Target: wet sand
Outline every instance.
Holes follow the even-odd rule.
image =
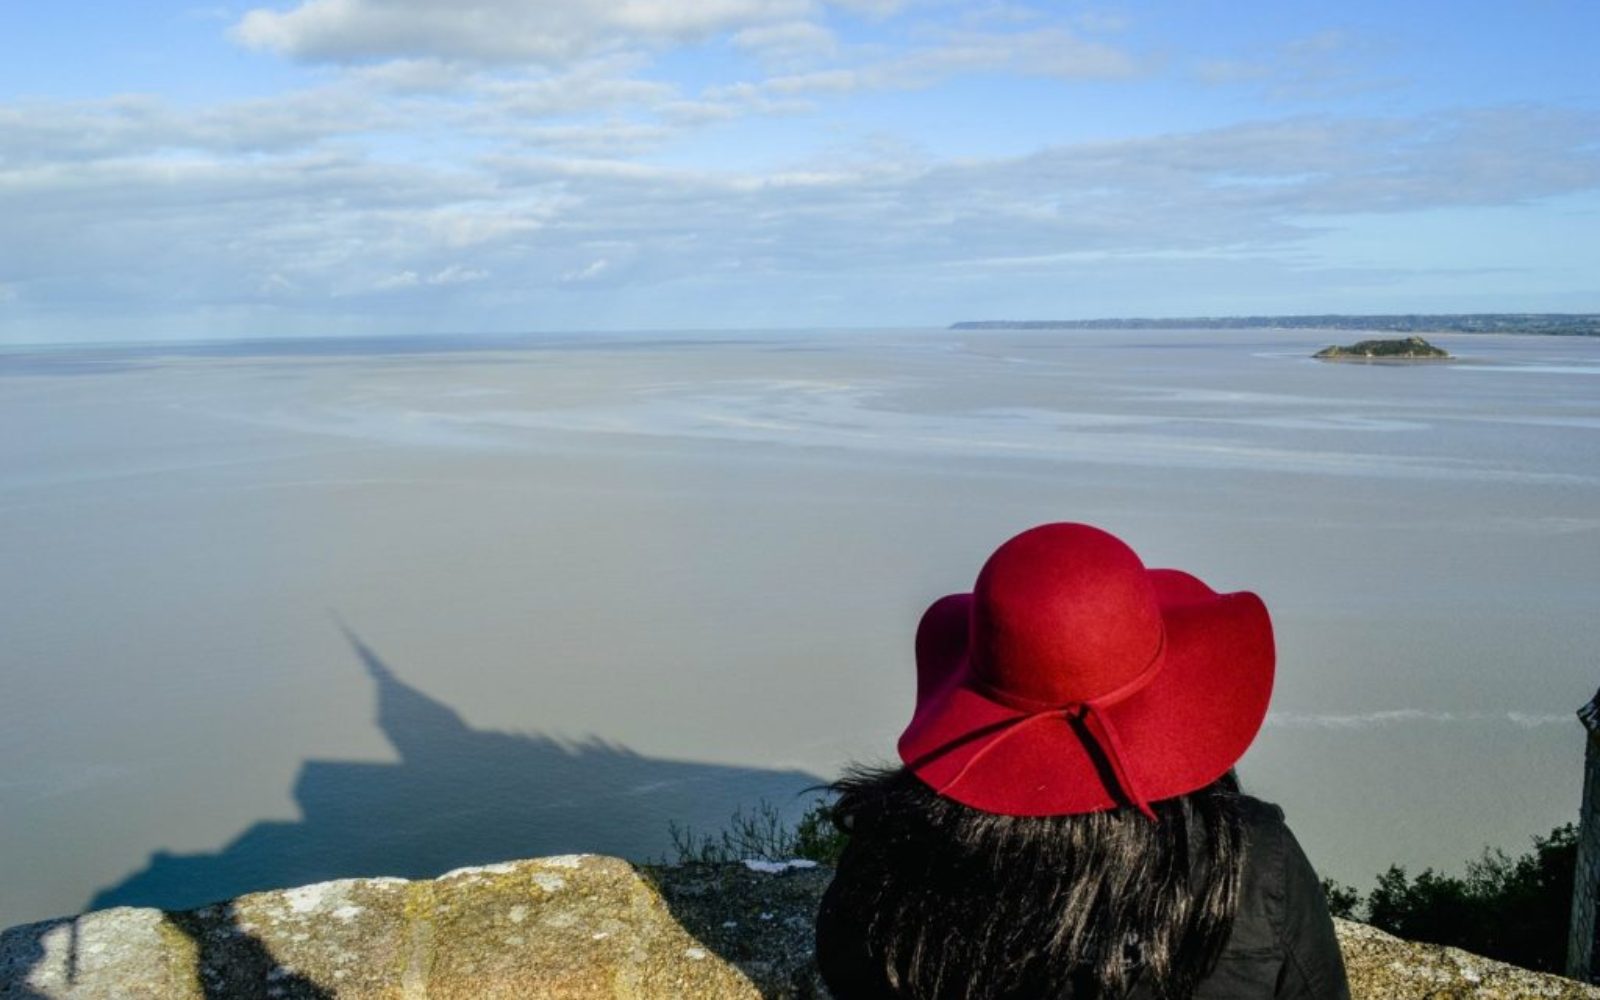
[[[1572,713],[1594,690],[1600,584],[1600,342],[1575,338],[1431,337],[1465,363],[1418,366],[1321,365],[1308,357],[1337,333],[830,331],[802,333],[0,353],[0,559],[0,752],[0,925],[112,902],[187,903],[246,888],[344,874],[420,874],[512,854],[591,849],[648,857],[670,851],[669,821],[709,828],[763,794],[796,809],[795,793],[850,759],[885,759],[910,707],[912,627],[929,600],[966,585],[992,546],[1026,525],[1056,518],[1092,521],[1123,535],[1154,565],[1184,566],[1222,589],[1256,589],[1275,614],[1281,660],[1273,716],[1241,769],[1246,785],[1281,804],[1322,870],[1365,889],[1388,863],[1455,867],[1487,844],[1515,851],[1577,812],[1583,735]]]

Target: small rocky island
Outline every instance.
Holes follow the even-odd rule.
[[[1452,356],[1418,336],[1410,336],[1403,339],[1384,339],[1364,340],[1348,346],[1329,346],[1312,356],[1317,359],[1332,360],[1450,360]]]

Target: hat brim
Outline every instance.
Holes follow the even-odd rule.
[[[1167,634],[1163,664],[1143,689],[1100,710],[1114,724],[1122,748],[1121,763],[1147,800],[1155,801],[1193,792],[1217,780],[1241,758],[1260,728],[1271,696],[1275,662],[1272,626],[1263,602],[1252,592],[1218,594],[1193,575],[1174,570],[1149,570]],[[917,635],[918,708],[898,744],[900,758],[924,782],[949,797],[982,811],[1010,815],[1054,815],[1103,811],[1128,803],[1094,739],[1085,738],[1083,727],[1063,715],[1023,726],[1014,723],[1026,713],[990,698],[973,683],[968,654],[972,594],[943,597],[926,612]],[[991,743],[1005,742],[985,753]]]

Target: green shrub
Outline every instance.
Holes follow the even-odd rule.
[[[1393,866],[1379,876],[1363,907],[1358,893],[1348,887],[1324,879],[1330,909],[1338,915],[1364,918],[1368,923],[1403,938],[1453,946],[1530,969],[1558,973],[1563,969],[1577,848],[1577,828],[1567,823],[1543,837],[1533,837],[1534,850],[1515,859],[1500,850],[1485,849],[1480,858],[1467,864],[1465,877],[1442,874],[1430,868],[1411,878],[1403,867]]]
[[[760,800],[752,813],[740,808],[733,813],[727,826],[715,834],[702,834],[674,823],[668,826],[677,862],[726,862],[753,859],[774,861],[804,859],[830,865],[836,863],[845,843],[846,837],[829,820],[831,800],[819,796],[812,801],[798,820],[792,824],[785,821],[779,808],[767,799]]]
[[[1333,916],[1348,919],[1359,919],[1361,896],[1358,890],[1329,878],[1323,878],[1322,886],[1330,912]]]

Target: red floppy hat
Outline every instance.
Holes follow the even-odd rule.
[[[1058,523],[1037,526],[1005,542],[986,562],[971,593],[941,597],[923,615],[916,638],[917,708],[897,747],[909,770],[940,794],[985,812],[1024,816],[1090,813],[1130,804],[1154,819],[1149,803],[1195,791],[1218,779],[1240,759],[1261,726],[1270,697],[1275,661],[1271,623],[1263,602],[1251,592],[1218,594],[1193,575],[1170,569],[1147,569],[1133,551],[1113,535],[1086,524]]]

